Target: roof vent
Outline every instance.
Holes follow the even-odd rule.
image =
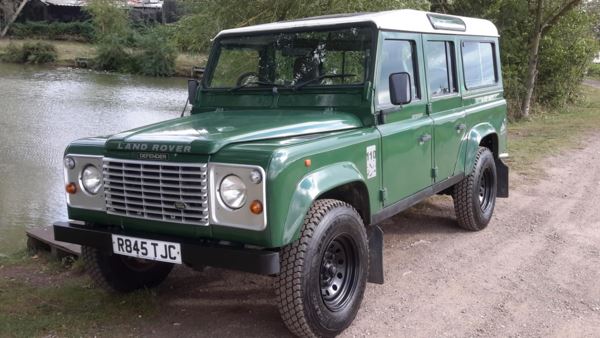
[[[430,14],[432,13],[426,15],[434,29],[441,30],[462,31],[462,32],[466,31],[466,26],[465,22],[461,19],[457,17],[438,14]]]

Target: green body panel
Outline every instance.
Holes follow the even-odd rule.
[[[106,149],[111,150],[138,151],[143,150],[140,146],[147,145],[145,151],[189,153],[200,154],[214,154],[228,144],[275,138],[289,137],[299,135],[355,128],[362,126],[361,121],[353,114],[336,111],[300,110],[289,110],[285,111],[264,109],[266,110],[257,110],[214,111],[166,121],[143,127],[111,136],[106,143]]]
[[[430,104],[430,117],[432,118],[434,126],[433,142],[434,146],[434,154],[433,167],[436,173],[435,181],[439,182],[461,173],[464,171],[464,161],[459,160],[460,147],[464,147],[466,128],[463,130],[458,130],[459,126],[465,123],[465,114],[462,104],[462,96],[463,88],[459,85],[456,93],[434,98],[429,91],[428,96]],[[462,72],[458,71],[458,67],[461,63],[459,48],[460,42],[460,37],[452,36],[445,36],[427,34],[423,36],[423,47],[426,53],[428,52],[427,41],[448,41],[453,43],[456,60],[457,69],[453,70],[453,75],[457,80],[457,84],[461,84],[463,80]]]
[[[366,187],[369,211],[371,215],[440,181],[462,173],[470,174],[478,147],[482,139],[492,134],[498,135],[498,153],[506,152],[506,103],[503,98],[502,81],[499,73],[497,85],[469,91],[464,85],[460,46],[463,40],[480,40],[484,38],[395,32],[379,32],[376,56],[385,39],[414,40],[418,62],[417,76],[421,97],[403,106],[377,106],[377,81],[367,81],[364,86],[343,88],[305,88],[295,91],[282,89],[278,91],[245,89],[237,91],[203,89],[198,92],[191,116],[166,121],[110,136],[83,139],[74,142],[66,149],[65,154],[85,154],[136,160],[141,151],[153,152],[154,145],[163,146],[170,162],[248,164],[260,166],[265,170],[267,227],[261,232],[213,224],[206,226],[189,225],[120,217],[101,212],[68,207],[69,218],[95,223],[116,225],[126,229],[142,233],[147,232],[184,237],[217,239],[272,248],[282,247],[297,239],[305,216],[314,200],[331,190],[348,183],[355,183]],[[433,98],[428,93],[424,41],[428,39],[452,40],[455,44],[459,92],[453,96]],[[368,148],[375,148],[375,175],[367,178]],[[371,80],[379,77],[380,60],[376,60]],[[377,112],[386,109],[385,121],[377,121]],[[496,54],[499,55],[497,38],[485,38],[496,43]],[[423,135],[430,135],[432,140],[422,142]],[[463,124],[466,130],[458,132],[456,127]],[[310,160],[310,166],[305,165],[305,160]]]
[[[427,95],[424,64],[419,62],[417,75],[421,96],[421,100],[414,100],[410,103],[400,107],[377,106],[377,110],[384,109],[390,110],[384,123],[377,127],[382,137],[382,148],[380,161],[383,173],[382,178],[382,186],[385,190],[387,197],[384,202],[386,206],[405,198],[433,184],[431,173],[433,150],[433,141],[420,143],[420,138],[424,135],[433,135],[433,121],[427,114]],[[382,41],[386,39],[395,40],[407,40],[413,42],[417,52],[417,60],[423,60],[423,52],[420,34],[415,34],[392,32],[381,32],[379,48],[383,46]],[[381,70],[380,60],[376,69]]]
[[[304,143],[278,149],[274,153],[268,171],[267,199],[269,204],[268,221],[268,227],[272,234],[272,245],[277,246],[285,245],[296,238],[302,225],[302,221],[312,201],[307,200],[309,196],[318,197],[332,188],[353,181],[362,181],[367,188],[371,212],[376,212],[381,209],[378,193],[380,185],[377,177],[366,179],[367,156],[366,147],[375,145],[379,149],[380,136],[376,128],[363,128],[356,130],[345,132],[323,138],[315,139]],[[310,167],[305,166],[305,159],[310,159],[311,163]]]

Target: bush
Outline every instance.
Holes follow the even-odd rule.
[[[173,43],[169,42],[168,34],[160,27],[156,27],[141,37],[138,43],[138,47],[142,50],[137,59],[138,69],[140,74],[151,76],[172,76],[175,72],[175,61],[177,57],[177,50]]]
[[[131,55],[126,51],[120,38],[112,36],[114,37],[107,37],[97,44],[96,52],[96,56],[93,63],[94,68],[100,70],[123,72],[132,72],[133,62]]]
[[[80,22],[54,22],[50,23],[46,22],[33,22],[29,21],[24,23],[16,23],[12,25],[9,34],[12,38],[23,39],[29,38],[38,39],[65,40],[72,41],[91,42],[94,38],[94,27],[90,21]]]
[[[2,57],[2,61],[16,63],[40,64],[49,63],[55,61],[57,57],[57,52],[54,46],[51,44],[43,42],[37,42],[35,43],[25,43],[20,47],[12,43],[7,47],[6,51]]]

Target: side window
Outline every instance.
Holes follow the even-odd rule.
[[[454,49],[454,43],[447,41],[428,41],[426,50],[427,68],[427,78],[430,92],[432,97],[446,95],[458,92],[458,89],[456,77],[456,65]]]
[[[411,78],[412,91],[414,99],[420,99],[421,95],[420,91],[417,64],[415,42],[407,40],[384,40],[381,52],[381,69],[379,78],[377,84],[377,101],[379,105],[391,105],[389,90],[389,76],[394,73],[403,72],[409,73]]]
[[[497,77],[496,64],[494,55],[495,47],[493,43],[489,42],[462,42],[462,55],[464,68],[465,82],[465,88],[470,89],[480,87],[493,85],[497,83]]]

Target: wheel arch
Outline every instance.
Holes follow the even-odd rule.
[[[500,152],[499,135],[496,129],[489,123],[482,123],[471,129],[467,150],[465,166],[465,174],[468,175],[473,171],[476,157],[479,147],[486,147],[492,152],[496,166],[498,183],[497,188],[497,197],[505,198],[509,196],[509,169],[502,161],[500,157]]]
[[[475,126],[469,131],[468,142],[465,165],[465,174],[467,175],[472,172],[478,150],[481,145],[489,149],[493,154],[495,159],[498,159],[499,153],[499,144],[498,133],[494,127],[489,123],[482,123]]]
[[[338,199],[351,205],[356,209],[366,225],[370,224],[370,220],[371,214],[369,200],[369,192],[363,176],[353,163],[349,162],[342,162],[325,166],[314,171],[306,175],[298,182],[290,204],[284,227],[282,242],[284,245],[290,243],[299,238],[304,219],[307,213],[314,201],[325,198],[334,199]]]

